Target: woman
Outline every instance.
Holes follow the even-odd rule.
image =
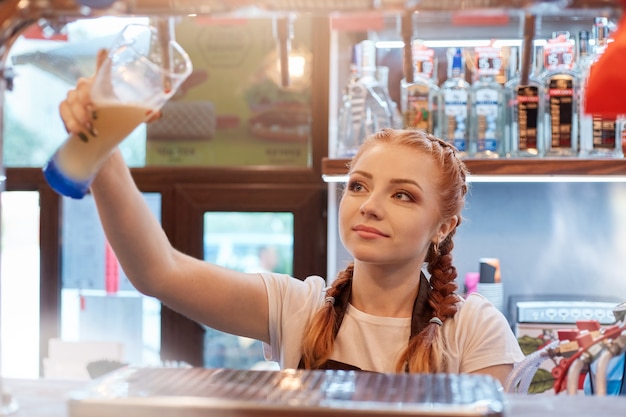
[[[351,162],[348,183],[339,208],[339,231],[343,244],[355,259],[328,289],[322,277],[312,276],[302,281],[282,274],[266,273],[248,274],[227,269],[183,254],[171,246],[158,221],[151,213],[134,183],[119,151],[115,151],[94,179],[91,188],[106,235],[128,277],[140,292],[157,298],[174,310],[211,328],[264,341],[266,358],[278,361],[282,368],[331,369],[344,368],[380,372],[439,372],[488,373],[503,382],[515,362],[524,358],[503,315],[480,295],[470,295],[465,301],[456,295],[456,271],[452,263],[453,236],[459,224],[467,190],[466,169],[453,147],[441,140],[417,130],[383,130],[369,138]],[[90,79],[82,79],[60,105],[60,113],[69,132],[77,133],[91,127]],[[430,280],[421,272],[425,262]]]

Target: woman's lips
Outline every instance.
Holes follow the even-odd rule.
[[[365,238],[384,237],[389,237],[388,235],[375,228],[363,225],[358,225],[353,228],[353,230],[360,236]]]

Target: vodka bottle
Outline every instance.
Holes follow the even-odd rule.
[[[504,156],[510,159],[512,149],[511,114],[514,103],[513,95],[508,88],[509,82],[519,76],[519,68],[520,50],[522,49],[512,45],[509,49],[508,67],[506,70],[505,79],[503,84],[505,100],[504,107],[504,142],[503,146]]]
[[[591,48],[589,36],[589,31],[582,30],[578,34],[578,61],[577,65],[580,74],[581,88],[580,92],[579,121],[580,156],[588,157],[593,147],[593,117],[585,112],[585,88],[590,68],[593,61],[593,54]]]
[[[476,57],[476,74],[478,78],[471,86],[469,100],[471,104],[470,129],[470,153],[475,157],[496,158],[504,153],[503,139],[504,133],[504,105],[505,101],[503,86],[494,78],[500,73],[502,66],[501,48],[489,47],[477,47],[475,51]]]
[[[441,135],[443,139],[448,141],[454,145],[463,157],[471,156],[469,153],[469,136],[468,119],[470,102],[469,101],[469,93],[470,85],[465,79],[465,62],[461,48],[452,48],[448,50],[448,77],[441,86],[440,97],[441,109],[440,114],[441,128]]]
[[[389,67],[385,66],[377,66],[376,71],[376,77],[378,82],[384,90],[385,97],[387,98],[387,104],[391,112],[392,122],[392,127],[398,129],[403,127],[403,118],[401,113],[396,102],[392,100],[389,90]]]
[[[403,127],[420,129],[439,136],[438,124],[436,115],[438,110],[439,94],[439,88],[432,78],[435,73],[436,64],[434,50],[423,46],[422,44],[416,42],[412,45],[413,53],[413,82],[408,82],[406,78],[401,80],[401,110],[403,118]]]
[[[349,132],[350,127],[348,125],[351,121],[349,116],[352,109],[350,92],[353,86],[357,83],[360,76],[360,69],[361,51],[360,44],[355,44],[352,48],[351,60],[349,69],[350,71],[348,79],[342,90],[342,96],[337,119],[337,140],[335,150],[335,157],[340,157],[347,156],[349,149],[342,149],[349,144],[343,143],[341,141],[342,136]]]
[[[544,103],[543,86],[536,74],[540,72],[535,66],[542,60],[536,58],[542,55],[542,47],[529,45],[524,47],[532,48],[531,62],[527,63],[532,70],[529,71],[527,80],[522,80],[519,68],[516,73],[504,86],[507,99],[507,145],[507,153],[510,157],[519,158],[539,157],[543,156],[545,150],[543,136]],[[514,59],[516,66],[516,55],[511,55]]]
[[[593,35],[594,42],[593,53],[587,52],[585,55],[582,47],[580,52],[583,58],[579,63],[580,72],[582,77],[581,84],[581,115],[580,119],[581,157],[610,157],[619,158],[623,157],[621,134],[621,117],[610,117],[594,114],[586,114],[584,106],[585,86],[591,66],[597,61],[604,52],[608,43],[609,34],[608,19],[604,17],[599,17],[594,20]]]
[[[548,40],[544,48],[544,71],[541,77],[545,93],[544,103],[546,107],[545,118],[546,156],[557,157],[566,156],[573,157],[578,155],[578,114],[580,87],[579,73],[575,69],[575,59],[573,46],[568,34],[561,33],[553,35],[553,39]]]
[[[393,116],[386,90],[379,82],[376,77],[376,47],[374,41],[366,40],[359,43],[357,50],[360,58],[359,67],[359,78],[351,79],[346,87],[339,115],[337,149],[336,156],[340,158],[348,158],[354,155],[365,138],[375,132],[383,128],[393,127]]]

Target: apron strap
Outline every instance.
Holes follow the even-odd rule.
[[[420,279],[418,293],[413,306],[413,311],[411,319],[411,328],[410,339],[418,334],[429,324],[429,320],[433,317],[433,309],[428,302],[430,293],[432,289],[428,280],[422,271],[420,273]],[[348,280],[345,284],[347,286],[341,292],[341,296],[335,298],[334,308],[337,316],[336,322],[333,330],[334,338],[336,338],[350,300],[352,280]],[[329,359],[318,368],[325,370],[362,370],[353,365],[340,362]],[[304,363],[302,357],[298,365],[298,369],[304,369]]]
[[[418,293],[413,308],[413,312],[411,322],[411,333],[410,337],[411,339],[422,331],[428,325],[430,320],[433,316],[433,309],[428,300],[432,289],[428,280],[424,274],[420,271],[420,281]]]

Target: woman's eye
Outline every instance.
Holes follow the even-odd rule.
[[[353,181],[349,183],[348,188],[351,191],[360,191],[363,189],[363,185],[359,182],[357,181]]]
[[[413,201],[414,199],[411,194],[403,191],[399,191],[394,194],[394,198],[405,201]]]

